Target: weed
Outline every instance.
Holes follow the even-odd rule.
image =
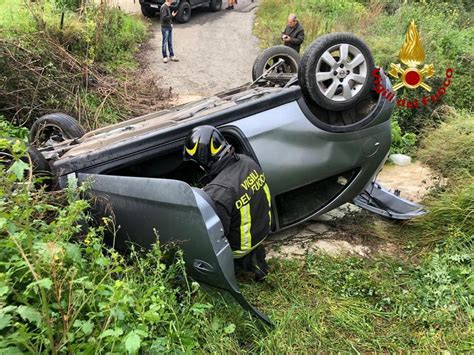
[[[14,161],[9,170],[0,161],[0,215],[0,353],[23,352],[39,353],[78,352],[98,352],[137,353],[139,349],[146,349],[153,352],[192,351],[196,346],[204,325],[204,317],[211,307],[206,303],[201,303],[198,284],[179,281],[186,280],[183,258],[179,253],[173,262],[165,264],[158,242],[151,251],[132,250],[127,260],[117,252],[103,244],[103,234],[109,228],[113,228],[113,221],[105,218],[100,226],[88,228],[84,235],[82,224],[88,220],[88,202],[78,198],[81,191],[69,190],[59,193],[49,194],[26,181],[23,172],[31,168],[19,159],[26,153],[26,146],[20,141],[0,139],[0,147],[11,152]]]

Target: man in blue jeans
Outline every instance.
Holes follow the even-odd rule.
[[[167,64],[169,60],[177,62],[178,60],[174,55],[172,41],[172,32],[173,28],[172,23],[172,18],[176,16],[176,11],[171,12],[170,7],[173,1],[174,0],[166,0],[164,4],[160,7],[161,28],[162,32],[162,48],[163,62]],[[168,56],[168,50],[169,52],[169,59]]]

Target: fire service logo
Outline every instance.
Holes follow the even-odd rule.
[[[433,64],[425,65],[420,71],[417,67],[425,61],[425,53],[414,20],[412,20],[407,31],[406,38],[404,45],[401,47],[399,55],[401,62],[408,66],[404,70],[400,64],[391,64],[388,74],[397,80],[401,80],[392,87],[396,91],[403,86],[411,89],[415,89],[420,86],[427,91],[431,92],[432,88],[427,84],[423,82],[423,78],[429,78],[433,76],[435,72]]]
[[[425,64],[421,69],[418,67],[424,63],[426,56],[415,22],[412,20],[409,25],[405,41],[400,50],[399,57],[404,66],[399,63],[395,64],[391,63],[388,74],[398,81],[393,86],[393,90],[396,91],[403,87],[410,89],[416,89],[419,87],[423,88],[426,92],[432,92],[432,87],[423,81],[432,77],[435,73],[435,69],[433,64]],[[426,106],[430,103],[434,104],[440,100],[441,96],[445,94],[447,89],[450,85],[454,70],[449,67],[445,73],[445,78],[441,87],[432,95],[422,97],[419,102],[417,97],[412,102],[405,99],[397,99],[397,106],[418,109],[421,105]],[[374,82],[374,91],[383,96],[389,100],[395,99],[395,93],[385,88],[380,73],[380,69],[376,68],[373,72]]]

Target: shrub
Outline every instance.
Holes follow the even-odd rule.
[[[7,23],[8,27],[6,32],[0,34],[0,110],[10,121],[22,126],[30,126],[34,120],[44,114],[55,112],[64,112],[77,118],[86,130],[97,128],[105,124],[114,123],[131,115],[140,115],[159,108],[163,93],[152,76],[146,76],[133,69],[137,65],[132,57],[146,34],[146,24],[137,18],[123,13],[118,9],[105,6],[89,6],[79,13],[65,11],[65,28],[60,27],[60,12],[50,0],[30,4],[28,8],[19,4],[19,0],[4,5],[9,7],[7,12],[14,16],[12,9],[18,9],[17,16],[22,19],[27,19],[29,24],[26,29],[16,26],[14,21]],[[133,83],[117,77],[134,77]],[[30,31],[30,26],[36,30]],[[0,23],[2,18],[0,11]]]
[[[421,143],[421,148],[418,152],[419,159],[429,165],[444,176],[454,180],[465,177],[467,172],[470,176],[474,175],[474,118],[472,113],[464,112],[458,114],[454,114],[436,130],[427,132]]]
[[[211,306],[199,302],[198,284],[186,282],[183,259],[179,255],[174,261],[165,263],[158,244],[149,252],[132,251],[127,259],[102,243],[104,231],[115,228],[112,220],[105,218],[100,226],[90,227],[84,233],[81,226],[88,218],[86,212],[90,204],[78,196],[84,189],[48,194],[41,189],[36,189],[32,181],[25,180],[23,172],[31,167],[19,160],[26,151],[24,144],[0,139],[0,148],[12,152],[14,161],[8,170],[0,162],[0,261],[0,353],[28,352],[33,353],[56,353],[60,352],[77,353],[113,352],[118,353],[137,353],[139,349],[160,353],[173,351],[190,352],[196,347],[204,324],[203,318]]]
[[[397,153],[402,154],[410,154],[414,150],[416,142],[416,135],[413,133],[408,133],[402,134],[401,128],[396,120],[392,120],[391,124],[392,140],[391,151],[390,149],[391,154]]]

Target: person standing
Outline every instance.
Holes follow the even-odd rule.
[[[172,33],[173,29],[172,21],[173,17],[175,17],[177,13],[176,11],[171,12],[170,6],[174,0],[166,0],[164,4],[160,7],[161,28],[162,34],[162,48],[163,62],[167,64],[169,60],[177,62],[178,60],[174,54],[172,41],[173,41]],[[167,56],[169,51],[169,57]]]
[[[238,4],[237,3],[237,0],[228,0],[228,5],[226,9],[227,10],[232,10],[234,9],[234,5]]]
[[[288,21],[287,25],[285,29],[282,33],[281,39],[283,40],[285,46],[291,47],[299,53],[301,45],[304,40],[304,30],[303,26],[299,22],[295,14],[290,14],[288,17]]]

